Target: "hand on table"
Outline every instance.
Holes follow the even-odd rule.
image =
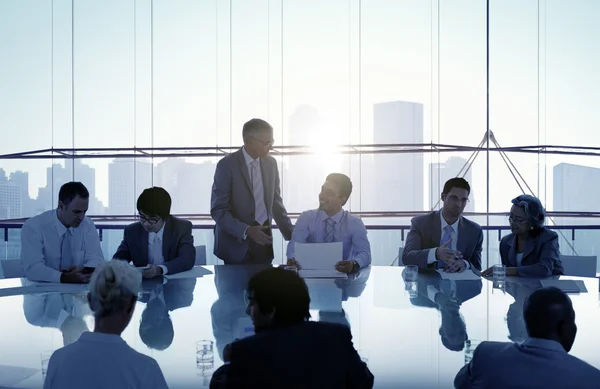
[[[350,273],[353,271],[354,267],[354,262],[351,260],[342,260],[344,261],[337,262],[335,265],[335,269],[340,272],[346,273]]]
[[[268,229],[268,227],[258,226],[250,226],[246,231],[246,236],[248,237],[258,244],[262,246],[268,245],[272,244],[272,237],[264,233],[263,231]]]
[[[449,273],[458,273],[462,272],[466,270],[466,266],[465,262],[461,259],[457,259],[455,260],[450,262],[446,262],[447,266],[445,267],[445,271]]]
[[[489,277],[493,275],[493,266],[481,272],[482,277]]]
[[[298,269],[301,269],[301,267],[299,263],[294,259],[296,258],[289,258],[287,261],[287,266],[294,266]]]
[[[147,269],[142,272],[143,279],[144,278],[154,278],[163,274],[163,271],[161,267],[157,265],[152,265]]]
[[[75,266],[71,266],[68,270],[63,270],[60,279],[60,283],[88,283],[90,278],[91,274],[81,274],[82,269]]]
[[[448,248],[450,241],[449,241],[436,248],[435,255],[436,259],[444,262],[449,264],[451,262],[455,260],[462,260],[463,257],[461,252],[459,251]]]

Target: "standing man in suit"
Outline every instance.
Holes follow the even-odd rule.
[[[484,341],[475,349],[472,360],[459,371],[454,382],[457,389],[482,388],[524,388],[528,387],[543,388],[598,388],[600,380],[600,371],[594,367],[579,359],[568,354],[574,342],[577,330],[575,322],[575,314],[570,298],[560,289],[553,287],[547,287],[532,292],[525,302],[524,317],[529,338],[522,343],[494,342]]]
[[[152,278],[168,274],[174,274],[189,270],[194,266],[196,253],[192,233],[192,222],[177,218],[170,215],[171,203],[171,198],[167,191],[160,187],[153,187],[144,190],[138,199],[137,206],[140,221],[131,224],[125,228],[123,240],[113,257],[113,260],[123,260],[134,263],[137,267],[149,266],[142,274],[144,278]]]
[[[402,258],[404,265],[417,265],[421,268],[435,267],[437,269],[444,269],[448,272],[461,272],[467,269],[474,268],[481,271],[481,257],[483,234],[481,226],[461,216],[467,203],[470,192],[470,185],[464,178],[457,177],[449,180],[445,183],[441,197],[443,204],[441,211],[435,211],[428,214],[413,218],[410,231],[407,236]]]
[[[280,183],[278,169],[275,159],[268,155],[274,142],[272,126],[264,120],[253,119],[244,124],[242,133],[244,145],[241,149],[221,159],[217,165],[211,196],[211,214],[216,224],[215,231],[214,254],[228,264],[271,263],[274,256],[272,242],[271,219],[275,220],[285,240],[290,240],[293,228],[280,194]]]
[[[348,388],[367,389],[373,387],[374,377],[353,346],[351,332],[347,326],[340,324],[308,321],[310,300],[308,289],[303,279],[293,272],[279,268],[269,268],[253,276],[248,285],[247,311],[251,318],[255,329],[255,335],[236,341],[225,347],[223,354],[225,365],[216,370],[210,384],[210,389],[239,388],[317,388],[344,389]]]

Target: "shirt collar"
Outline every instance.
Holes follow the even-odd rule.
[[[245,147],[242,147],[242,150],[246,164],[249,165],[256,160],[258,160],[258,158],[256,159],[252,158],[247,152],[245,149]]]
[[[154,232],[150,233],[150,237],[153,238],[154,238],[155,235],[158,236],[159,239],[162,243],[163,239],[164,231],[166,223],[166,220],[165,222],[159,231],[155,233]],[[152,241],[153,239],[149,240]]]
[[[444,218],[441,211],[439,213],[441,221],[441,228],[443,232],[444,230],[444,228],[448,225],[449,225]],[[461,217],[459,216],[458,218],[451,226],[455,234],[458,233],[458,228],[459,222]]]
[[[64,225],[59,219],[57,214],[57,210],[55,209],[53,212],[53,216],[55,227],[60,237],[62,237],[68,229],[72,229],[64,226]]]
[[[79,339],[80,341],[85,342],[111,343],[126,343],[119,335],[102,333],[96,332],[91,332],[85,331],[87,332],[82,333]]]
[[[544,349],[553,351],[566,352],[563,346],[557,341],[548,339],[536,338],[529,338],[523,342],[522,345],[525,346]]]
[[[324,211],[320,210],[322,214],[324,219],[323,220],[330,218],[336,223],[339,224],[341,221],[343,217],[345,212],[342,208],[339,212],[330,217]]]

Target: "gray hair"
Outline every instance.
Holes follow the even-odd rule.
[[[132,297],[137,296],[142,282],[141,272],[124,261],[118,260],[104,261],[98,266],[92,275],[90,282],[89,292],[90,298],[90,307],[96,317],[105,317],[123,310]]]
[[[538,229],[542,227],[544,223],[546,212],[539,199],[530,195],[525,194],[518,196],[512,200],[512,204],[523,208],[526,215],[527,220],[534,229]]]

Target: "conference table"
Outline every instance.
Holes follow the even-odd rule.
[[[483,340],[522,342],[527,337],[521,309],[528,294],[541,287],[540,280],[510,277],[501,285],[486,279],[448,282],[434,272],[419,273],[417,282],[404,282],[403,267],[374,266],[338,279],[307,280],[311,296],[311,320],[338,322],[350,326],[355,347],[375,376],[375,388],[452,388],[455,375],[472,356],[474,348]],[[171,389],[207,387],[214,370],[220,366],[224,346],[235,339],[252,334],[252,324],[246,313],[244,294],[249,279],[264,266],[202,266],[186,277],[145,281],[131,322],[122,335],[131,347],[157,360]],[[86,304],[86,285],[39,285],[20,279],[0,279],[0,387],[23,388],[42,388],[48,358],[52,351],[76,340],[84,330],[93,330],[93,318]],[[578,333],[571,353],[600,369],[598,325],[600,321],[599,286],[597,278],[559,277],[583,282],[588,293],[570,294],[576,313]],[[62,311],[67,312],[67,319],[58,315]]]

